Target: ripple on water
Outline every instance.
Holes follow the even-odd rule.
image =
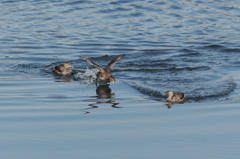
[[[203,54],[186,49],[180,51],[178,54],[169,52],[170,53],[163,53],[155,51],[151,52],[149,57],[148,51],[136,54],[128,55],[116,64],[113,69],[113,75],[118,79],[120,79],[136,89],[150,97],[158,98],[158,100],[165,100],[166,97],[161,94],[168,90],[170,90],[185,93],[189,101],[193,102],[214,101],[222,100],[223,101],[229,99],[229,94],[236,89],[236,82],[231,78],[226,78],[214,64],[214,61],[221,60],[222,57],[214,60],[208,58],[208,56],[212,57],[212,54],[204,56],[204,61],[197,59]],[[79,81],[85,84],[94,84],[96,76],[95,75],[98,71],[97,69],[90,65],[77,59],[77,60],[68,61],[74,66],[74,72],[68,78]],[[20,64],[14,69],[21,72],[36,75],[52,76],[52,68],[57,65],[64,63],[62,62],[58,62],[56,63],[52,63],[48,65],[40,64]],[[105,55],[106,56],[90,57],[90,59],[101,66],[105,67],[107,60],[108,62],[114,57]],[[209,62],[213,63],[208,66]]]
[[[135,87],[148,92],[160,92],[155,95],[161,97],[161,92],[169,89],[186,92],[189,96],[189,98],[198,101],[209,97],[222,96],[227,96],[236,88],[235,79],[226,75],[231,74],[232,76],[235,72],[225,69],[231,67],[233,63],[235,68],[239,67],[238,58],[235,57],[239,51],[238,44],[238,9],[234,1],[225,3],[221,2],[189,1],[166,1],[162,2],[148,1],[120,1],[78,1],[74,2],[56,1],[50,3],[46,1],[31,1],[22,3],[15,1],[4,1],[4,7],[2,8],[2,35],[1,40],[4,44],[4,48],[3,53],[8,57],[8,60],[19,60],[17,64],[9,71],[15,71],[37,76],[52,77],[52,70],[54,66],[67,62],[71,62],[74,66],[75,74],[69,77],[75,80],[87,79],[91,81],[93,75],[87,75],[86,66],[89,66],[89,70],[94,68],[79,60],[78,56],[86,55],[96,62],[101,66],[106,64],[106,61],[110,61],[113,55],[124,53],[128,55],[123,59],[113,68],[113,74],[118,78],[135,84]],[[145,93],[150,96],[152,93]],[[229,47],[234,44],[235,47]]]
[[[1,152],[1,158],[43,158],[43,153],[48,154],[49,158],[110,158],[160,158],[210,158],[214,159],[239,158],[239,112],[240,90],[238,85],[240,81],[239,68],[239,40],[240,28],[239,9],[240,3],[236,0],[171,0],[167,1],[141,0],[52,0],[48,1],[32,0],[1,0],[0,5],[0,32],[1,49],[0,62],[1,94],[0,98],[1,148],[5,148]],[[85,61],[79,59],[79,56],[87,57],[103,67],[113,56],[122,53],[127,55],[115,65],[112,72],[118,82],[110,84],[112,91],[108,87],[102,88],[91,84],[95,76],[96,69]],[[223,104],[187,104],[176,107],[170,111],[163,107],[166,97],[161,94],[167,90],[184,92],[188,98],[186,102],[213,102],[224,101]],[[74,74],[67,76],[55,76],[52,72],[54,66],[59,65],[69,61],[74,67]],[[123,107],[125,109],[110,109],[111,106],[116,108]],[[91,115],[81,115],[90,111]]]

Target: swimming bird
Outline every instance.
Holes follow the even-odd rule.
[[[71,73],[72,71],[73,70],[69,67],[73,67],[70,63],[66,62],[68,63],[65,63],[61,65],[55,66],[55,70],[54,68],[53,73],[55,73],[61,75],[66,75]]]
[[[125,56],[126,55],[123,54],[119,55],[112,59],[113,60],[109,63],[108,64],[105,69],[101,67],[95,63],[88,59],[84,57],[79,57],[82,59],[86,61],[96,67],[96,68],[100,71],[96,74],[97,78],[96,82],[99,78],[101,81],[108,82],[114,82],[116,81],[114,77],[112,76],[111,71],[113,67],[121,58]]]
[[[185,100],[184,93],[175,93],[171,91],[169,91],[169,90],[165,92],[164,95],[168,95],[169,97],[167,99],[168,102],[184,102]]]

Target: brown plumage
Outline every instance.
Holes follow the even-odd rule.
[[[84,57],[79,57],[82,59],[86,61],[96,67],[99,71],[96,75],[97,77],[97,79],[99,79],[103,81],[110,82],[115,82],[115,78],[112,76],[111,71],[113,67],[121,58],[125,56],[126,55],[122,54],[120,55],[119,55],[112,59],[112,61],[107,65],[105,69],[104,69],[95,63],[88,59]]]
[[[61,75],[66,75],[72,72],[72,69],[69,67],[74,67],[69,63],[64,63],[63,65],[55,66],[55,70],[54,68],[53,73],[55,73]]]
[[[168,102],[184,102],[185,100],[184,93],[175,93],[171,91],[167,91],[163,94],[165,95],[169,95],[169,97],[167,99]]]

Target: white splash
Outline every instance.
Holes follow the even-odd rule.
[[[96,77],[96,73],[100,71],[99,70],[95,68],[96,69],[89,69],[87,66],[85,72],[81,73],[83,72],[78,72],[72,76],[74,77],[74,78],[80,81],[80,83],[85,84],[95,84]]]

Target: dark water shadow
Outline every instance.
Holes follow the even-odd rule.
[[[123,108],[117,105],[121,104],[115,101],[117,100],[113,100],[115,97],[115,93],[112,93],[112,91],[110,87],[109,88],[109,84],[105,84],[107,85],[101,85],[97,86],[96,90],[96,94],[98,95],[94,96],[90,96],[98,101],[88,104],[89,107],[85,109],[85,110],[96,108],[100,108],[98,107],[102,104],[109,104],[112,106],[110,107],[117,108]],[[87,111],[85,113],[85,114],[89,114],[91,112]]]

